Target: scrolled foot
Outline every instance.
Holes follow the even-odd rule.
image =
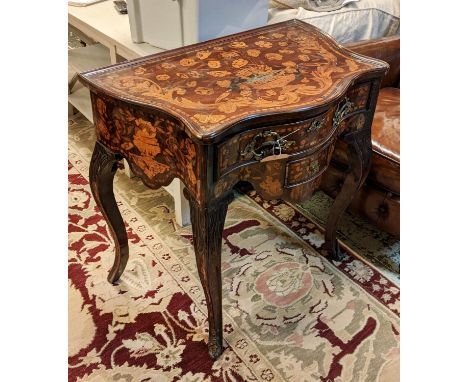
[[[336,261],[340,261],[344,260],[345,256],[341,251],[338,243],[336,239],[331,245],[327,245],[328,249],[327,247],[328,258],[331,260]]]
[[[222,354],[223,350],[222,300],[221,263],[221,251],[223,227],[229,203],[232,199],[232,193],[228,194],[225,198],[216,200],[211,200],[209,204],[201,204],[187,192],[185,192],[190,204],[192,226],[195,252],[199,276],[205,295],[208,314],[209,337],[208,344],[208,351],[211,358],[215,360]]]
[[[111,270],[109,271],[108,278],[108,282],[112,284],[112,285],[116,285],[121,276],[124,271],[129,258],[129,249],[127,245],[126,247],[122,248],[120,248],[119,254],[116,258]]]
[[[220,337],[214,337],[209,339],[208,346],[208,352],[210,357],[214,360],[215,360],[222,354],[224,349],[222,345],[222,338]]]

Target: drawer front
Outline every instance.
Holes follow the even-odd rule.
[[[329,110],[329,111],[313,118],[293,123],[266,127],[253,130],[234,136],[218,147],[218,175],[220,176],[224,174],[234,167],[249,162],[256,162],[272,155],[287,154],[291,155],[311,148],[324,142],[332,132],[334,107]]]
[[[235,135],[217,147],[217,176],[221,177],[240,165],[257,162],[269,156],[283,154],[292,155],[318,146],[326,141],[340,125],[346,126],[340,123],[345,120],[349,114],[366,110],[371,87],[370,83],[363,83],[353,87],[326,112],[312,118],[293,123],[259,128]]]
[[[319,151],[311,155],[295,160],[291,161],[286,164],[285,187],[293,187],[310,181],[320,176],[326,169],[330,161],[334,146],[332,142],[336,141],[333,139],[323,148]]]

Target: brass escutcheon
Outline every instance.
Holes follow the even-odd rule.
[[[259,161],[268,156],[273,155],[280,155],[284,149],[291,147],[296,142],[286,140],[285,138],[292,133],[286,135],[282,137],[277,133],[269,130],[259,133],[253,137],[252,141],[248,144],[246,146],[241,154],[241,157],[248,160],[253,159]],[[268,140],[262,140],[263,139],[270,139]]]
[[[346,98],[342,101],[341,101],[336,110],[333,119],[333,128],[337,128],[343,120],[347,117],[349,113],[352,109],[354,105],[349,99],[348,97],[344,97]]]
[[[310,169],[314,172],[312,173],[317,173],[319,170],[319,165],[317,160],[313,161],[310,165]]]
[[[312,121],[307,129],[307,132],[319,131],[322,127],[324,123],[325,119],[325,117],[322,117],[324,118],[314,120]]]

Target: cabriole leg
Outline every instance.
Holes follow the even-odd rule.
[[[108,281],[113,284],[117,282],[124,270],[128,260],[129,254],[128,239],[124,223],[117,205],[113,191],[113,181],[118,162],[122,157],[118,154],[114,153],[108,149],[99,142],[96,142],[90,165],[89,175],[91,190],[95,200],[106,221],[115,244],[115,256],[114,263],[108,275]]]
[[[366,129],[347,134],[344,139],[348,144],[348,150],[349,170],[344,182],[341,190],[335,199],[330,210],[326,225],[325,238],[325,246],[329,256],[334,260],[340,260],[342,257],[339,250],[339,246],[336,237],[336,231],[338,223],[359,189],[364,182],[370,169],[371,155],[372,151],[370,129]]]
[[[194,242],[194,247],[200,280],[204,289],[208,312],[209,332],[208,351],[212,359],[217,359],[223,351],[222,320],[222,295],[221,272],[221,257],[222,235],[228,205],[233,196],[230,193],[227,197],[211,202],[206,205],[201,205],[186,192],[185,192],[190,204],[190,209]]]

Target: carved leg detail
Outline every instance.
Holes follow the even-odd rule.
[[[340,260],[342,257],[336,237],[336,231],[339,220],[350,204],[357,192],[364,182],[370,169],[371,155],[372,146],[371,141],[370,129],[366,129],[347,134],[344,138],[348,143],[348,147],[349,171],[345,179],[341,190],[335,199],[330,211],[326,224],[325,239],[325,246],[329,256],[334,260]]]
[[[194,246],[199,276],[204,289],[208,312],[209,332],[208,351],[211,358],[216,360],[223,351],[222,320],[222,295],[221,272],[221,257],[222,235],[226,215],[228,206],[233,197],[232,193],[222,199],[214,201],[206,205],[200,205],[186,192],[185,192],[190,204],[190,209],[194,242]]]
[[[122,159],[120,155],[112,152],[100,143],[96,142],[90,165],[89,175],[91,190],[95,200],[103,215],[107,223],[115,244],[115,256],[114,263],[108,275],[108,281],[113,284],[117,282],[124,270],[127,263],[129,254],[128,239],[124,223],[119,210],[117,206],[113,191],[113,181],[117,166],[118,161]]]

